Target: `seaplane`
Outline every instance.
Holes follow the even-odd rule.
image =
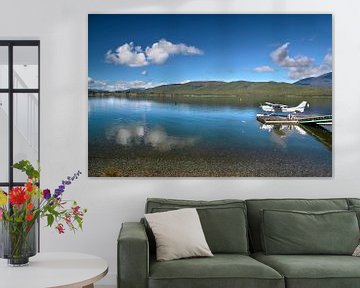
[[[265,104],[260,105],[260,107],[263,111],[268,112],[277,112],[275,111],[286,113],[303,113],[306,107],[309,107],[309,103],[308,105],[307,101],[302,101],[298,106],[292,107],[287,106],[289,105],[275,103],[267,102],[265,102]]]

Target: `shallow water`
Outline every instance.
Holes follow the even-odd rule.
[[[89,176],[331,176],[332,150],[317,138],[298,126],[279,125],[281,126],[263,125],[256,120],[256,114],[262,111],[256,106],[207,105],[201,104],[184,104],[168,101],[164,103],[147,100],[131,100],[123,98],[89,98]],[[327,104],[311,105],[306,114],[331,114],[331,101]]]

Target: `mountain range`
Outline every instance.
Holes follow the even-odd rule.
[[[300,85],[318,87],[332,87],[332,72],[330,72],[317,77],[311,77],[300,80],[294,83],[296,85]]]
[[[89,96],[97,96],[101,94],[123,95],[125,94],[135,96],[139,95],[158,96],[201,96],[208,95],[231,96],[332,96],[332,73],[328,73],[318,77],[314,77],[303,79],[294,83],[274,82],[275,81],[265,82],[237,81],[230,82],[218,81],[196,81],[180,84],[171,84],[158,86],[153,88],[143,89],[132,89],[124,91],[114,91],[116,92],[102,91],[103,92],[89,90]]]

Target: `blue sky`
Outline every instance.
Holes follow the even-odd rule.
[[[119,90],[137,87],[151,87],[161,84],[180,83],[199,80],[211,80],[234,81],[240,80],[293,82],[299,79],[323,74],[332,71],[332,15],[270,15],[233,14],[209,15],[156,15],[94,14],[89,16],[88,52],[89,72],[89,88]]]

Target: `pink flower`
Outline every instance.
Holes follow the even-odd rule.
[[[72,207],[73,213],[75,215],[79,214],[79,212],[80,206],[74,206],[76,207]]]
[[[71,215],[69,214],[67,214],[65,218],[66,223],[68,226],[71,222]]]
[[[2,220],[3,216],[3,212],[1,207],[0,209],[0,220]]]
[[[62,224],[60,222],[55,228],[57,229],[59,234],[63,234],[65,230]]]

